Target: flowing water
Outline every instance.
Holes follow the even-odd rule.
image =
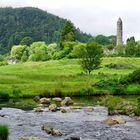
[[[44,112],[38,113],[35,112],[30,108],[36,105],[32,100],[11,100],[8,102],[2,102],[1,104],[2,108],[0,111],[0,124],[5,124],[9,125],[10,129],[10,133],[9,140],[18,140],[19,137],[24,136],[34,136],[39,137],[43,140],[64,140],[69,137],[74,135],[75,136],[79,136],[81,140],[140,140],[140,122],[134,119],[127,116],[123,116],[127,123],[126,124],[110,126],[103,123],[103,119],[104,120],[108,117],[108,113],[106,108],[101,106],[95,106],[95,104],[101,99],[99,97],[95,97],[88,99],[89,98],[85,98],[77,99],[79,98],[72,99],[78,104],[76,105],[80,105],[83,107],[80,109],[74,109],[67,113],[61,113],[60,111],[54,112],[50,112],[46,109],[45,108]],[[46,123],[57,129],[59,129],[63,134],[63,136],[59,137],[54,137],[41,130],[41,126]],[[26,110],[23,110],[15,108],[9,108],[11,104],[13,106],[11,107],[16,107],[15,104],[20,108],[20,103],[25,103],[26,105]],[[85,109],[87,105],[93,106],[94,104],[94,111],[92,112],[86,112]],[[29,107],[27,111],[27,104],[30,103]]]

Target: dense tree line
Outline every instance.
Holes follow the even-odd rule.
[[[23,43],[28,40],[29,41],[29,45],[34,41],[43,41],[48,43],[52,43],[54,42],[59,43],[61,34],[62,27],[63,27],[66,21],[66,20],[42,10],[35,8],[28,7],[26,8],[0,8],[0,52],[1,54],[6,53],[10,50],[13,45],[25,44]],[[75,28],[75,39],[81,42],[88,42],[88,41],[92,36],[85,33],[84,33],[78,29]]]

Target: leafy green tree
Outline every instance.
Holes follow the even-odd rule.
[[[4,61],[4,55],[0,55],[0,62]]]
[[[110,44],[114,45],[115,47],[116,43],[117,37],[113,35],[109,36],[108,37],[108,38],[110,42]]]
[[[135,47],[135,56],[140,57],[140,41],[138,41],[137,45]]]
[[[78,58],[79,57],[79,53],[82,48],[85,48],[86,44],[79,42],[77,42],[79,43],[74,45],[73,49],[70,54],[71,58]]]
[[[49,57],[47,51],[47,46],[45,42],[34,42],[30,47],[29,53],[30,57],[29,55],[29,60],[34,61],[44,61],[49,59]]]
[[[135,54],[135,50],[136,52],[135,48],[136,44],[135,39],[134,37],[129,38],[131,39],[127,39],[127,44],[126,45],[125,52],[126,56],[134,56]]]
[[[76,44],[77,46],[78,42],[71,41],[70,43],[70,41],[68,42],[64,41],[66,42],[63,42],[63,49],[59,51],[54,53],[53,58],[56,59],[60,59],[65,57],[66,58],[73,58],[72,54],[71,53],[73,49],[75,46]]]
[[[58,51],[58,45],[55,43],[51,44],[49,44],[47,48],[47,50],[48,54],[51,59],[53,58],[54,53]]]
[[[112,44],[104,46],[109,50],[110,50],[110,51],[114,49],[116,47]]]
[[[85,72],[90,74],[92,70],[97,69],[101,62],[102,52],[102,51],[101,47],[96,44],[95,42],[91,42],[84,46],[85,45],[81,45],[80,49],[79,47],[78,55],[80,59],[80,63],[82,68]]]
[[[27,61],[29,56],[28,57],[28,52],[29,51],[25,50],[22,55],[21,60],[22,62],[26,62]]]
[[[20,44],[22,45],[26,45],[29,46],[33,43],[33,39],[30,37],[25,37],[21,40]]]
[[[106,45],[111,44],[110,39],[107,37],[103,35],[99,35],[95,37],[94,41],[99,44],[102,45]]]
[[[21,60],[21,58],[26,47],[27,46],[20,45],[16,45],[12,47],[11,52],[11,57],[12,57],[18,60]]]
[[[75,41],[76,37],[75,32],[75,28],[72,22],[68,20],[69,21],[66,21],[63,28],[61,32],[61,43],[65,41]]]

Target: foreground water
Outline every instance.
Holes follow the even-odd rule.
[[[107,109],[104,107],[99,106],[95,106],[93,112],[85,112],[84,108],[80,109],[72,110],[70,112],[66,113],[61,113],[60,111],[56,112],[48,112],[47,110],[41,113],[36,113],[33,111],[24,111],[19,109],[9,108],[2,108],[2,110],[0,110],[0,124],[6,124],[10,126],[10,135],[9,140],[18,140],[19,137],[24,136],[34,136],[39,137],[43,140],[64,140],[64,139],[74,135],[75,136],[80,136],[81,140],[139,140],[140,138],[140,122],[126,116],[123,116],[125,119],[127,123],[126,124],[110,126],[103,123],[103,120],[107,118],[107,113],[108,115]],[[61,137],[54,137],[48,134],[41,130],[41,126],[46,123],[57,129],[59,129],[64,135]]]
[[[80,98],[82,99],[75,98],[74,101],[78,104],[76,105],[80,105],[83,107],[80,109],[73,109],[69,111],[71,112],[65,113],[61,113],[60,111],[54,112],[49,112],[47,108],[43,112],[39,113],[34,112],[32,109],[36,104],[31,100],[11,100],[7,102],[1,102],[1,106],[2,108],[0,111],[0,124],[5,124],[9,125],[10,129],[10,133],[9,140],[18,140],[19,137],[24,136],[32,136],[39,137],[43,140],[65,140],[65,139],[70,137],[71,136],[78,136],[83,140],[140,140],[140,122],[134,119],[127,116],[123,116],[126,121],[126,124],[117,125],[111,126],[104,124],[103,121],[108,117],[108,113],[106,108],[101,106],[94,106],[94,111],[92,112],[86,112],[85,110],[86,106],[90,105],[92,106],[97,103],[100,99],[101,98],[95,98],[95,96],[93,100],[93,98]],[[56,137],[49,135],[45,132],[41,130],[42,125],[46,124],[46,123],[57,129],[59,129],[63,134],[64,135],[60,137]],[[15,108],[11,108],[10,106],[13,105],[13,107],[19,106],[20,109],[21,107],[22,102],[23,103],[27,104],[32,104],[23,109],[27,109],[28,110],[23,110]]]

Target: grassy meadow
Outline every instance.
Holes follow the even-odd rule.
[[[1,66],[0,69],[0,92],[4,92],[9,94],[11,98],[12,97],[32,97],[36,95],[44,94],[57,95],[55,96],[62,95],[82,95],[87,94],[89,90],[96,94],[112,93],[112,91],[111,87],[107,88],[101,88],[93,85],[101,80],[103,80],[117,78],[119,78],[130,73],[131,73],[138,68],[140,68],[140,58],[107,57],[103,59],[102,63],[99,69],[95,70],[89,75],[84,74],[78,62],[78,60],[67,59],[61,60],[55,60],[43,62],[32,62],[20,63],[15,65],[11,65]],[[140,92],[140,85],[136,84],[132,84],[127,86],[126,92],[129,94],[139,94]],[[132,67],[120,68],[110,68],[105,66],[110,64],[112,63],[115,64],[121,64],[130,66]]]

